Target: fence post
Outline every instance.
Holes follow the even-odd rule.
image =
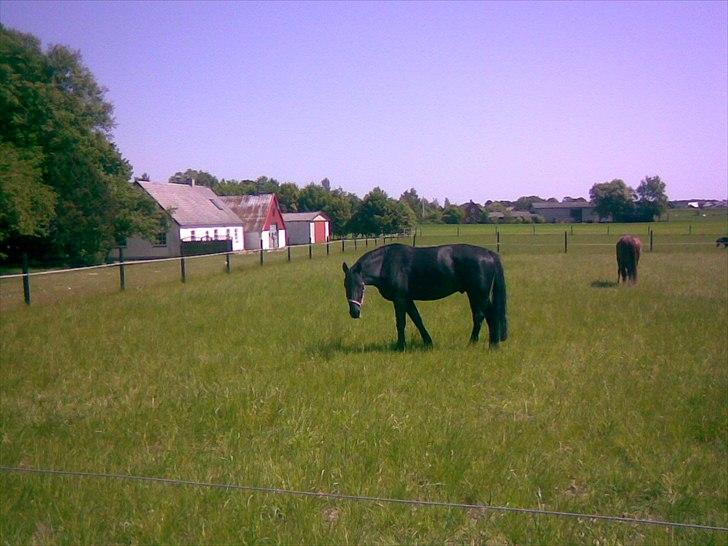
[[[123,251],[123,247],[118,247],[119,255],[119,268],[120,284],[120,288],[123,292],[125,289],[125,269]]]
[[[328,240],[326,243],[326,251],[327,257],[330,253],[330,243]]]
[[[611,234],[610,233],[610,227],[608,223],[606,227],[607,229],[607,235]]]
[[[226,270],[228,274],[231,273],[231,266],[230,257],[230,253],[227,253],[226,256]]]
[[[354,248],[356,251],[357,247],[357,238],[358,237],[354,236]]]
[[[263,240],[261,238],[260,245],[260,251],[259,249],[260,257],[260,265],[262,266],[264,262]]]
[[[181,277],[181,282],[185,283],[186,281],[186,273],[185,260],[184,256],[180,257]]]
[[[30,280],[29,273],[28,256],[25,251],[22,256],[23,283],[24,296],[24,300],[27,305],[31,305],[31,299]]]
[[[291,249],[290,245],[288,246],[287,247],[287,257],[289,263],[291,260]],[[328,249],[328,242],[327,244],[327,251]]]
[[[341,241],[341,249],[342,253],[345,252],[345,238],[342,238]]]
[[[308,246],[309,259],[312,259],[312,245],[310,242]]]
[[[500,250],[500,233],[498,229],[496,227],[496,237],[497,251],[499,254]]]
[[[416,239],[417,235],[416,230],[413,236],[413,240],[412,245],[414,247],[416,247]]]
[[[457,235],[459,238],[460,234],[460,228],[461,227],[457,226]]]
[[[650,230],[650,236],[649,234],[650,244],[650,252],[654,251],[653,250],[653,232],[654,231]]]
[[[535,225],[536,224],[532,224],[532,234],[534,235],[536,234]]]
[[[368,237],[365,237],[365,247],[368,247]]]
[[[574,236],[573,235],[573,225],[571,225],[570,228],[570,235]]]
[[[566,230],[564,232],[564,249],[565,253],[568,253],[568,234]]]

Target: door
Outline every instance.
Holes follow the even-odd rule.
[[[270,225],[269,234],[269,241],[270,245],[269,248],[279,248],[278,239],[278,225],[274,223]]]
[[[325,221],[318,221],[314,223],[314,243],[326,242],[326,225]]]

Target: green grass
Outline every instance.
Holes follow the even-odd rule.
[[[571,247],[568,254],[548,246],[508,247],[506,233],[503,254],[509,292],[510,338],[496,351],[466,344],[471,324],[464,295],[418,305],[436,346],[426,351],[409,323],[410,350],[401,354],[390,350],[395,334],[392,306],[371,289],[359,321],[348,318],[339,255],[308,260],[307,252],[287,264],[284,253],[262,268],[254,260],[236,263],[230,276],[217,261],[197,260],[185,285],[179,282],[177,268],[139,271],[123,294],[111,277],[107,289],[3,309],[0,330],[1,465],[121,473],[351,494],[530,507],[728,526],[728,341],[728,253],[711,245],[657,247],[642,257],[639,286],[616,288],[613,246]],[[728,544],[727,534],[556,518],[333,501],[155,485],[0,473],[0,539],[5,543],[235,543]],[[480,242],[483,234],[471,233],[460,238]],[[445,242],[434,235],[421,243]]]

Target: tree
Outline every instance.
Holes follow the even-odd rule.
[[[300,190],[296,184],[291,182],[290,182],[280,184],[280,185],[276,193],[280,205],[283,212],[289,213],[298,211],[298,203],[300,194]]]
[[[213,189],[219,182],[215,176],[205,171],[190,169],[183,172],[178,171],[167,180],[171,183],[182,184],[189,184],[192,180],[197,185],[205,186]]]
[[[323,188],[327,191],[330,191],[331,189],[331,184],[328,178],[323,178],[320,183]]]
[[[590,190],[590,198],[595,205],[595,209],[599,216],[603,218],[611,216],[614,221],[630,221],[633,217],[635,208],[634,203],[635,194],[633,189],[628,186],[620,179],[613,179],[612,181],[594,185]]]
[[[636,205],[636,215],[638,219],[645,221],[652,221],[663,214],[667,210],[669,201],[665,192],[666,184],[662,182],[659,176],[648,177],[647,175],[640,183],[636,191],[638,198]]]
[[[459,224],[463,223],[465,215],[464,211],[460,207],[456,205],[448,205],[442,213],[442,219],[444,223],[449,224]]]
[[[79,53],[58,45],[42,51],[39,40],[31,35],[14,31],[0,25],[0,163],[4,172],[0,204],[0,252],[14,261],[20,252],[27,251],[36,259],[73,264],[96,263],[104,259],[109,249],[133,233],[159,229],[164,224],[164,214],[155,208],[150,215],[143,214],[153,202],[130,184],[131,168],[111,140],[111,130],[114,125],[112,105],[104,100],[105,90],[97,84],[92,74],[83,64]]]
[[[404,232],[415,226],[416,218],[413,211],[405,204],[390,198],[381,188],[376,187],[365,196],[352,218],[350,224],[350,232],[368,235],[378,235]]]

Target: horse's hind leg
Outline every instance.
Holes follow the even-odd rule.
[[[414,301],[410,300],[408,304],[407,311],[411,319],[417,328],[422,338],[425,345],[430,347],[432,344],[432,340],[424,325],[420,315]]]
[[[470,339],[470,343],[475,343],[479,340],[479,336],[483,320],[487,316],[484,308],[487,306],[487,298],[478,296],[478,295],[468,292],[468,296],[472,313],[473,323],[473,327]],[[488,323],[492,337],[493,328],[489,321]]]

